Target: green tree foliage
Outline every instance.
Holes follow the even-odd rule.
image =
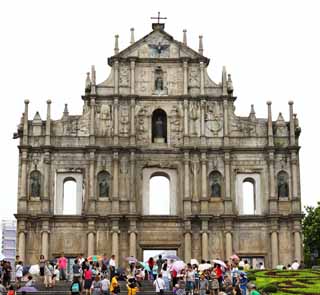
[[[320,255],[320,202],[318,202],[318,206],[316,207],[311,207],[309,206],[305,208],[306,212],[306,214],[303,220],[303,227],[304,245],[305,259],[308,264],[311,262],[311,256],[316,250],[319,255]]]

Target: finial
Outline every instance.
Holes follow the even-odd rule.
[[[96,74],[95,67],[93,64],[91,67],[91,81],[93,85],[96,85]]]
[[[255,105],[251,104],[251,108],[250,112],[249,117],[251,120],[255,120],[256,118],[255,113],[254,106]]]
[[[199,54],[203,55],[203,37],[201,34],[199,37]]]
[[[187,31],[185,28],[183,31],[183,44],[186,45],[187,45]]]
[[[119,35],[115,35],[115,44],[114,53],[117,54],[119,53],[119,42],[118,44]]]
[[[132,28],[130,29],[131,33],[131,37],[130,42],[131,45],[135,43],[134,32],[134,28]]]
[[[227,91],[227,75],[226,68],[227,67],[223,66],[222,73],[222,95],[227,96],[228,92]]]
[[[86,92],[90,91],[91,87],[91,85],[90,72],[87,72],[86,75],[87,75],[86,77],[85,86],[85,90]]]
[[[24,102],[25,104],[29,104],[29,100],[27,99],[25,99]]]
[[[272,103],[269,99],[267,102],[267,105],[271,105]]]
[[[293,105],[295,103],[291,100],[289,100],[288,103],[289,105]]]
[[[49,98],[47,101],[47,104],[51,104],[52,102]]]
[[[234,89],[233,86],[232,80],[231,78],[231,74],[228,74],[227,87],[228,94],[232,94]]]
[[[69,114],[68,109],[68,104],[65,104],[64,110],[63,114],[64,112],[64,115],[68,115]]]

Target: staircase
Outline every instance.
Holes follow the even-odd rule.
[[[43,283],[36,283],[35,288],[39,291],[37,292],[29,292],[26,294],[31,295],[55,295],[70,294],[70,290],[71,282],[64,282],[58,281],[55,287],[46,289]],[[146,281],[146,280],[141,282],[142,286],[139,290],[138,294],[141,295],[155,295],[155,289],[153,286],[153,282],[151,281]],[[120,295],[127,295],[128,293],[125,281],[119,281],[120,287],[120,291],[121,289]],[[170,291],[166,292],[165,291],[165,295],[170,295],[173,293]],[[17,295],[21,295],[21,292],[17,292]],[[84,291],[83,294],[85,294]]]

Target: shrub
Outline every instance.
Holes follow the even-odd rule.
[[[269,284],[271,285],[268,285],[263,288],[263,292],[277,292],[278,288],[273,284]]]
[[[247,276],[248,280],[252,282],[252,281],[256,281],[256,275],[253,273],[249,273]]]

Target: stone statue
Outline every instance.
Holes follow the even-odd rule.
[[[164,90],[163,89],[163,81],[161,77],[157,77],[155,81],[155,90],[160,91]]]
[[[285,177],[284,175],[280,175],[278,179],[278,198],[288,198],[289,194],[289,189],[287,181],[286,182]]]
[[[101,175],[100,181],[99,184],[99,197],[103,198],[105,197],[109,197],[109,186],[108,184],[106,175]]]
[[[161,117],[160,116],[156,119],[155,124],[155,138],[164,138],[164,123]]]
[[[218,177],[217,176],[213,176],[213,181],[211,187],[211,197],[221,197],[221,188]]]
[[[40,197],[40,186],[41,188],[40,179],[40,173],[36,171],[34,171],[31,175],[31,196],[34,197]]]

